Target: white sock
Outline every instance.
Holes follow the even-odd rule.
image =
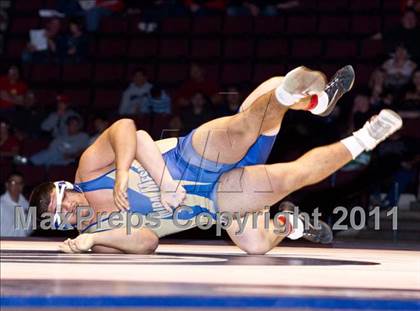
[[[286,91],[282,88],[282,84],[275,89],[275,96],[279,103],[285,106],[290,106],[296,103],[300,99],[305,97],[304,95],[294,94],[292,94]]]
[[[318,103],[314,108],[310,109],[310,112],[313,114],[317,115],[321,114],[327,110],[329,102],[328,96],[324,91],[319,95],[318,96]]]
[[[341,143],[343,143],[345,147],[349,150],[352,155],[353,160],[354,159],[358,157],[361,153],[365,151],[365,146],[361,143],[359,139],[358,139],[353,135],[341,140]]]
[[[296,240],[302,237],[304,232],[304,224],[302,220],[296,216],[296,227],[294,221],[295,215],[292,213],[283,213],[288,217],[287,222],[292,226],[292,230],[287,236],[289,239]]]

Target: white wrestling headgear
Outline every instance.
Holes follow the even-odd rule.
[[[57,229],[59,229],[60,225],[62,223],[61,214],[60,216],[61,211],[62,201],[66,190],[70,190],[75,191],[81,193],[83,192],[81,188],[77,185],[71,183],[67,181],[56,181],[54,183],[56,195],[56,209],[53,221],[56,228]],[[74,227],[66,224],[62,229],[65,230],[73,229]]]

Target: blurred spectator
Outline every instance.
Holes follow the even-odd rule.
[[[412,82],[408,89],[403,98],[403,108],[411,110],[419,110],[420,108],[420,70],[416,70],[413,75],[412,80]]]
[[[152,87],[152,84],[148,82],[146,73],[143,68],[137,68],[134,72],[132,80],[128,88],[124,91],[120,105],[119,110],[119,115],[134,115],[142,111],[146,111],[149,109],[145,105],[145,103],[150,94],[150,91]]]
[[[226,5],[226,1],[220,0],[183,0],[184,6],[186,7],[187,11],[193,14],[198,15],[207,15],[220,13],[224,11]]]
[[[109,124],[109,120],[103,115],[98,115],[94,118],[93,125],[94,131],[92,137],[91,135],[89,144],[93,144],[95,141],[102,133],[104,131],[108,128]]]
[[[62,136],[66,134],[67,128],[66,122],[69,117],[75,116],[80,117],[77,113],[70,109],[69,108],[70,100],[68,96],[62,94],[57,96],[57,110],[49,114],[47,118],[41,123],[41,128],[42,130],[50,133],[53,137]]]
[[[351,134],[354,131],[362,127],[372,114],[369,100],[369,96],[365,94],[359,93],[354,98],[353,103],[353,107],[350,116],[349,133],[347,134]]]
[[[67,130],[67,134],[58,136],[52,141],[47,149],[41,151],[30,158],[31,163],[38,166],[43,165],[47,166],[54,165],[66,165],[74,162],[89,144],[90,140],[88,135],[81,131],[82,122],[79,116],[71,116],[66,119]]]
[[[23,105],[18,107],[17,108],[13,118],[15,127],[17,131],[23,132],[24,136],[35,137],[39,136],[40,132],[40,125],[42,121],[43,115],[39,108],[40,107],[36,107],[36,100],[35,95],[33,91],[29,90],[26,94],[24,98]]]
[[[206,96],[211,98],[213,103],[220,100],[218,97],[220,97],[217,93],[219,89],[218,85],[213,81],[206,78],[204,69],[196,63],[192,63],[190,69],[190,79],[183,83],[183,84],[179,89],[176,94],[176,108],[180,108],[188,106],[189,102],[188,100],[196,93],[199,92]]]
[[[295,0],[287,0],[283,1],[279,0],[257,1],[231,0],[228,5],[227,14],[231,16],[245,16],[249,15],[254,16],[262,15],[269,16],[274,16],[278,15],[278,9],[290,9],[299,6],[299,1]]]
[[[371,75],[370,79],[369,80],[369,85],[368,83],[371,93],[371,99],[373,104],[380,101],[382,96],[384,92],[385,78],[385,73],[383,69],[381,68],[377,68]]]
[[[15,216],[16,209],[22,209],[23,215],[27,215],[29,206],[28,202],[22,194],[23,189],[24,185],[24,180],[23,176],[19,173],[15,172],[8,176],[6,183],[5,182],[6,189],[5,193],[0,197],[0,237],[24,237],[30,235],[31,229],[26,230],[20,227],[15,221],[16,217]],[[33,222],[29,221],[30,225]]]
[[[0,77],[0,114],[11,112],[15,107],[23,104],[23,99],[25,94],[27,90],[27,86],[25,82],[20,79],[20,73],[18,67],[13,65],[9,69],[7,75]]]
[[[224,104],[220,106],[217,110],[217,114],[220,116],[224,116],[236,114],[239,110],[240,107],[242,103],[242,97],[237,87],[231,86],[232,87],[228,87],[226,92]]]
[[[415,11],[408,9],[403,14],[401,20],[401,24],[395,28],[385,32],[376,34],[372,39],[383,39],[385,43],[386,47],[388,51],[393,51],[397,46],[402,45],[406,47],[408,51],[413,57],[414,60],[418,61],[420,54],[420,48],[418,43],[417,43],[420,37],[420,30],[417,24],[417,16]]]
[[[124,8],[124,4],[122,0],[99,0],[91,1],[79,0],[79,4],[84,11],[86,22],[86,30],[89,32],[96,32],[99,28],[101,18],[105,16],[109,16],[113,14],[113,13],[117,13],[122,12]]]
[[[171,100],[164,90],[162,90],[160,86],[154,85],[150,91],[150,95],[145,101],[143,106],[141,107],[140,112],[144,114],[145,113],[151,113],[151,112],[159,114],[171,114]]]
[[[70,34],[66,39],[66,43],[62,52],[61,51],[61,56],[65,62],[75,63],[79,63],[86,59],[88,52],[88,40],[87,36],[83,33],[83,27],[79,21],[75,19],[69,21],[69,30]]]
[[[395,91],[401,90],[403,86],[409,83],[412,74],[417,66],[417,64],[412,61],[406,49],[402,46],[398,46],[390,59],[385,62],[382,66],[385,72],[385,86]]]
[[[188,132],[194,129],[213,118],[212,112],[210,108],[211,103],[208,99],[203,93],[197,92],[191,98],[191,102],[190,107],[186,107],[181,110],[181,114],[180,116],[184,131]]]
[[[401,193],[405,192],[408,186],[415,178],[417,169],[420,162],[420,155],[419,142],[415,140],[405,139],[398,132],[378,146],[377,153],[379,157],[378,162],[380,166],[383,178],[381,179],[382,184],[388,188],[386,198],[380,201],[378,193],[373,194],[383,207],[391,207],[397,205]]]
[[[62,27],[60,19],[56,18],[51,18],[47,23],[45,29],[41,29],[42,33],[40,37],[35,41],[32,37],[31,40],[27,45],[26,49],[22,53],[22,62],[45,63],[51,61],[55,61],[57,56],[58,51],[63,48],[64,39],[60,32]],[[43,40],[46,40],[44,45]],[[36,30],[30,30],[33,31],[38,31]]]
[[[19,153],[20,149],[20,143],[16,136],[12,133],[10,126],[10,125],[7,121],[3,120],[1,121],[0,122],[0,158],[12,158]]]

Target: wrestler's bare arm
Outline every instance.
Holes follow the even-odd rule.
[[[184,197],[182,189],[175,189],[176,185],[167,169],[165,169],[165,164],[160,151],[148,133],[144,131],[137,131],[134,122],[130,119],[121,119],[113,124],[99,136],[95,143],[88,148],[82,155],[79,164],[77,175],[82,181],[92,179],[116,167],[116,175],[114,191],[114,201],[118,208],[123,209],[127,209],[129,205],[127,198],[128,171],[134,159],[135,159],[148,171],[150,175],[161,188],[165,191],[173,191],[177,190],[177,196],[162,194],[162,204],[167,208],[178,206]]]

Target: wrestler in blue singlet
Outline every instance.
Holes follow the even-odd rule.
[[[235,168],[265,163],[275,142],[276,136],[269,136],[261,135],[249,149],[245,156],[235,164],[224,164],[206,160],[195,151],[192,145],[192,138],[194,130],[186,136],[178,138],[177,144],[162,154],[166,164],[174,180],[178,181],[185,189],[187,194],[183,205],[190,208],[180,210],[177,219],[184,220],[192,219],[203,212],[211,214],[215,219],[217,210],[217,183],[222,174]],[[159,236],[181,231],[171,225],[173,214],[166,210],[160,202],[160,195],[159,188],[147,172],[137,161],[133,161],[130,171],[128,190],[127,194],[131,212],[146,215],[153,212],[162,220],[162,224],[171,227],[158,233]],[[115,181],[115,169],[95,179],[78,184],[84,192],[106,189],[113,189]]]

